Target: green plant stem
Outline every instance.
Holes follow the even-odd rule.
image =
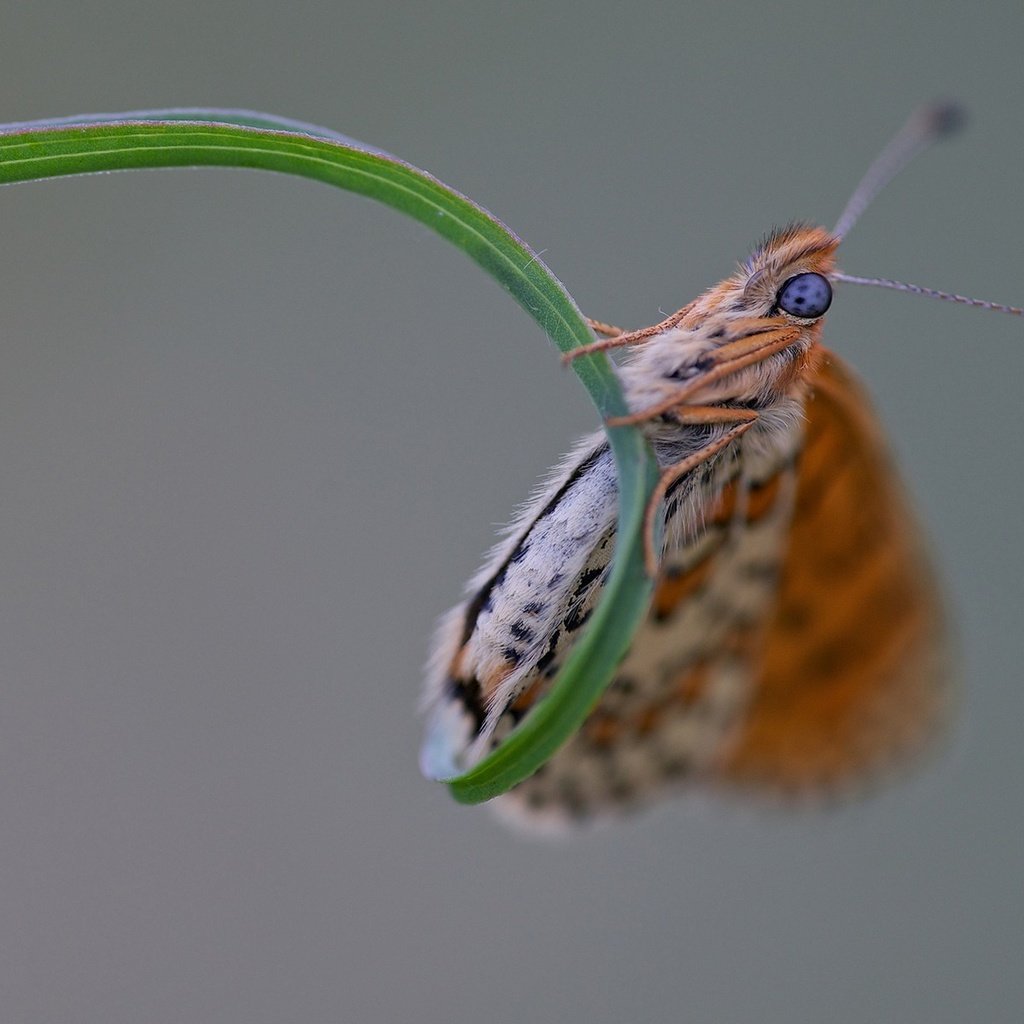
[[[423,171],[385,153],[325,129],[256,112],[188,109],[94,116],[0,127],[0,184],[103,171],[184,166],[246,167],[303,176],[378,200],[418,220],[457,246],[509,291],[563,352],[592,340],[591,332],[571,297],[535,253],[487,211]],[[604,595],[551,691],[498,749],[465,774],[446,780],[456,800],[474,804],[501,794],[533,773],[577,730],[610,681],[649,602],[650,584],[643,572],[643,512],[657,476],[657,464],[641,433],[632,427],[608,430],[619,480],[619,523],[613,567]],[[577,359],[573,365],[604,419],[627,411],[615,374],[604,355]]]

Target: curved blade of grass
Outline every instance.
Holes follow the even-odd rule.
[[[378,200],[422,222],[458,247],[508,290],[563,352],[593,338],[575,303],[535,253],[487,211],[424,172],[381,151],[322,128],[251,111],[178,109],[73,118],[0,126],[0,184],[114,170],[202,165],[256,168],[312,178]],[[641,434],[634,427],[608,430],[619,479],[619,524],[613,568],[601,601],[551,691],[497,750],[465,774],[446,780],[456,800],[470,804],[491,799],[531,775],[577,730],[610,681],[647,606],[651,587],[643,572],[643,511],[657,475],[656,463]],[[627,412],[618,383],[604,355],[577,360],[573,366],[604,418]]]

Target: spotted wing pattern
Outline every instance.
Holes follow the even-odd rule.
[[[821,350],[805,369],[802,418],[781,407],[726,451],[682,479],[666,499],[666,556],[649,613],[608,690],[579,732],[535,775],[492,803],[498,812],[540,829],[626,811],[694,781],[801,795],[833,793],[873,778],[923,745],[942,719],[948,696],[940,604],[910,515],[863,394],[835,357]],[[499,744],[547,691],[598,599],[610,564],[614,535],[615,484],[612,458],[599,438],[590,438],[570,456],[475,580],[468,599],[447,617],[435,648],[423,769],[435,778],[461,771]],[[686,446],[708,443],[700,428],[685,428]],[[667,465],[680,453],[659,444],[659,459]]]
[[[950,691],[941,604],[913,520],[865,398],[849,371],[828,352],[810,375],[804,440],[795,464],[781,452],[773,474],[744,472],[742,462],[720,495],[701,538],[667,566],[658,584],[651,610],[613,684],[582,729],[540,772],[494,803],[502,816],[542,830],[630,809],[687,783],[717,783],[792,797],[833,797],[877,781],[926,745],[946,716]]]
[[[493,803],[501,815],[536,828],[557,830],[567,823],[633,809],[707,772],[743,714],[753,689],[753,665],[762,628],[773,599],[792,506],[796,478],[793,466],[799,434],[798,428],[765,459],[741,446],[692,488],[708,502],[697,535],[668,552],[648,615],[607,692],[581,729],[539,772]],[[666,512],[671,530],[673,518],[685,513],[670,496]]]
[[[427,775],[441,778],[467,768],[506,737],[536,700],[544,696],[599,599],[610,564],[615,531],[616,487],[614,464],[603,438],[595,437],[581,444],[541,491],[547,498],[527,506],[509,541],[496,549],[487,565],[470,585],[468,601],[454,609],[442,623],[428,675],[428,725],[421,763]],[[666,504],[666,588],[653,620],[658,624],[629,655],[602,706],[642,709],[649,698],[663,701],[669,662],[672,675],[725,641],[731,622],[763,617],[788,513],[788,498],[754,530],[745,522],[748,503],[757,519],[775,507],[784,490],[776,479],[781,462],[792,462],[799,434],[798,418],[788,414],[761,424],[720,456],[681,479]],[[621,772],[612,763],[599,779],[587,779],[587,799],[572,797],[577,781],[559,781],[559,803],[573,803],[580,815],[608,800]],[[701,427],[673,428],[671,441],[655,442],[665,465],[705,445],[714,434]],[[663,599],[688,587],[701,588],[709,600],[702,602],[675,600],[686,622],[678,623]],[[616,753],[623,747],[605,744]]]

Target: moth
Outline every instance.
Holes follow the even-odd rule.
[[[648,564],[656,583],[650,608],[611,684],[579,731],[534,775],[492,803],[502,815],[543,830],[620,813],[694,784],[717,785],[798,798],[838,795],[865,787],[925,748],[947,717],[951,672],[942,602],[914,520],[866,395],[850,370],[820,342],[835,282],[874,284],[1018,314],[1017,309],[882,279],[854,278],[836,269],[840,241],[876,193],[925,145],[953,130],[960,117],[952,105],[936,105],[915,114],[871,166],[833,231],[799,223],[771,232],[733,274],[655,326],[628,332],[591,320],[599,339],[567,357],[616,347],[627,353],[617,370],[631,413],[621,421],[641,424],[663,470],[648,513],[664,522],[659,549],[649,539]],[[545,694],[591,614],[609,571],[616,526],[617,476],[603,432],[581,440],[519,513],[439,629],[427,673],[425,705],[428,722],[420,766],[430,778],[452,777],[494,749]]]

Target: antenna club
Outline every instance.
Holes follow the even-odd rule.
[[[936,138],[944,138],[957,133],[964,127],[968,119],[965,107],[956,101],[944,100],[937,101],[925,108],[922,112],[930,133]]]

